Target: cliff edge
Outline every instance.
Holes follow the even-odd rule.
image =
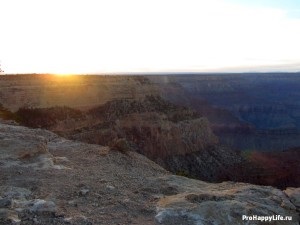
[[[19,126],[0,124],[0,224],[98,224],[142,224],[146,225],[159,224],[168,225],[185,224],[189,225],[204,224],[248,224],[242,217],[255,215],[260,216],[292,216],[292,221],[273,221],[272,224],[299,224],[299,188],[289,188],[284,191],[268,186],[260,186],[234,182],[210,183],[172,175],[153,162],[141,155],[134,152],[122,153],[102,146],[67,140],[58,136],[51,132],[40,129],[31,129]],[[251,221],[251,224],[261,224],[261,221]]]

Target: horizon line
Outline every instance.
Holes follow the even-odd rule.
[[[62,73],[64,74],[56,73],[0,73],[0,76],[4,76],[23,75],[48,75],[61,76],[92,75],[98,76],[109,75],[204,75],[233,74],[296,74],[300,73],[300,69],[299,71],[257,71],[237,72],[227,72],[229,71],[221,72],[210,72],[212,71],[206,72],[190,72],[186,71],[174,72],[165,72],[167,71],[161,72],[112,72],[92,73]]]

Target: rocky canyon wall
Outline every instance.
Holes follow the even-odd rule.
[[[66,76],[42,75],[12,75],[10,76],[0,76],[0,103],[2,103],[4,107],[10,110],[15,111],[22,107],[28,107],[41,108],[66,105],[73,108],[88,109],[103,104],[111,100],[123,98],[130,99],[142,99],[147,95],[156,95],[158,92],[157,88],[148,81],[148,79],[140,76]]]

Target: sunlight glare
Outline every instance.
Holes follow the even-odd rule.
[[[300,46],[297,42],[300,38],[300,20],[288,18],[285,11],[281,9],[248,7],[219,0],[200,1],[196,0],[185,1],[175,0],[155,0],[149,1],[133,0],[123,1],[119,0],[101,1],[90,0],[86,1],[72,1],[72,9],[67,1],[54,0],[41,2],[36,0],[21,1],[14,0],[6,2],[3,12],[0,15],[0,21],[10,21],[2,26],[2,30],[6,35],[1,36],[0,48],[1,58],[5,72],[34,72],[64,74],[121,72],[186,71],[204,71],[227,67],[236,67],[300,63]],[[15,7],[16,2],[23,7]],[[18,13],[18,17],[13,16]]]

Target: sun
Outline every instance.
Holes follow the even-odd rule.
[[[53,75],[60,77],[69,77],[74,75],[75,74],[65,73],[56,73]]]
[[[54,73],[50,74],[50,75],[54,76],[56,81],[60,83],[70,82],[75,83],[73,82],[77,83],[80,83],[82,80],[82,76],[78,75],[80,74],[66,73]]]

